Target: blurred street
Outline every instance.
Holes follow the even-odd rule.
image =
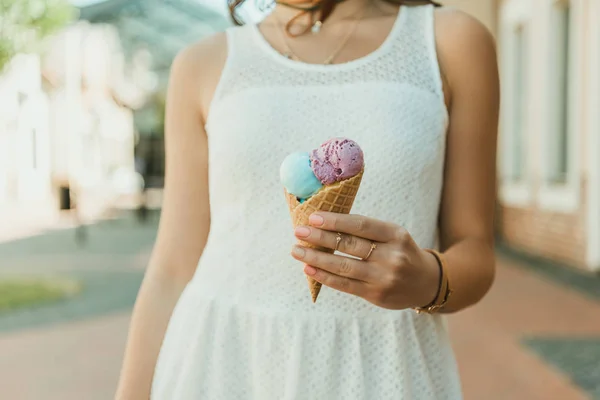
[[[46,232],[42,235],[0,244],[0,275],[27,274],[74,277],[84,283],[86,290],[76,298],[35,309],[0,316],[0,372],[4,400],[107,400],[114,395],[131,309],[155,235],[156,213],[147,225],[139,225],[132,217],[99,223],[89,228],[89,241],[86,247],[79,248],[73,239],[74,231],[67,229]],[[480,305],[450,318],[450,328],[463,378],[466,399],[507,400],[559,400],[600,399],[600,367],[597,361],[600,357],[600,280],[557,265],[544,264],[501,252],[497,281],[492,291]]]
[[[82,293],[70,299],[34,308],[28,308],[0,314],[0,351],[4,352],[0,360],[0,373],[2,385],[2,399],[12,400],[41,399],[110,399],[114,392],[125,339],[128,319],[154,238],[156,227],[155,214],[146,225],[141,225],[131,216],[117,220],[101,222],[88,227],[86,245],[82,247],[75,242],[75,231],[60,224],[54,224],[56,230],[50,230],[41,235],[0,244],[0,277],[25,276],[67,277],[80,281],[84,287]],[[31,231],[47,230],[48,224],[35,228],[32,220]],[[15,235],[21,237],[23,232],[15,229]],[[4,227],[4,240],[8,235],[8,230]]]

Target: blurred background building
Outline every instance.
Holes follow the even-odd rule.
[[[448,0],[442,3],[463,9],[480,19],[497,37],[503,96],[499,146],[499,203],[497,231],[500,239],[506,244],[539,256],[591,271],[600,271],[600,117],[599,111],[600,87],[600,28],[600,2],[592,0]]]
[[[108,0],[80,8],[76,21],[46,39],[42,51],[18,54],[8,61],[0,75],[0,209],[51,216],[62,207],[61,187],[76,193],[79,207],[84,208],[87,214],[94,215],[115,202],[134,200],[143,176],[146,187],[161,186],[164,169],[163,141],[164,97],[171,62],[179,50],[191,43],[228,26],[229,22],[225,16],[194,1],[180,0]]]
[[[600,50],[599,11],[600,5],[597,0],[506,0],[499,3],[497,30],[503,87],[499,172],[500,176],[499,194],[500,206],[498,231],[506,243],[539,255],[592,271],[600,270],[600,141],[600,132],[598,100],[600,95],[598,54]]]

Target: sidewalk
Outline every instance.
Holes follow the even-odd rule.
[[[114,397],[129,321],[129,312],[81,322],[69,323],[46,329],[36,330],[5,335],[0,335],[0,373],[2,385],[2,399],[11,400],[110,400]]]
[[[501,256],[495,286],[484,300],[477,306],[450,317],[450,330],[461,373],[466,400],[569,400],[600,399],[600,301],[600,280],[594,277],[599,296],[594,298],[576,287],[567,287],[530,270],[523,262]],[[580,386],[587,386],[587,395]]]
[[[16,205],[4,205],[0,210],[0,243],[30,236],[38,234],[49,228],[56,226],[59,222],[57,216],[50,211],[47,207],[45,208],[25,206],[20,207]]]
[[[0,243],[21,239],[41,234],[48,231],[72,228],[78,225],[74,212],[68,211],[59,212],[51,208],[45,203],[41,205],[16,205],[4,206],[0,211]],[[101,215],[100,211],[94,209],[81,215],[82,223],[94,223]]]
[[[74,211],[67,211],[59,212],[49,206],[48,200],[37,204],[0,204],[0,243],[21,239],[41,234],[48,231],[74,228],[78,223]],[[83,199],[78,211],[81,224],[91,224],[111,216],[134,209],[137,205],[137,197],[124,197],[118,200],[112,200],[108,197],[94,196],[90,195]],[[154,210],[159,209],[162,202],[163,189],[152,189],[147,192],[148,208]]]

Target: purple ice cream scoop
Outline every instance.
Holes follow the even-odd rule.
[[[346,138],[332,138],[310,153],[311,166],[317,178],[325,185],[329,185],[344,180],[348,179],[360,173],[364,166],[364,160],[363,151],[356,142]]]

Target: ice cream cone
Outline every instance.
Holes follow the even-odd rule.
[[[349,214],[357,194],[363,176],[364,170],[353,177],[333,184],[324,186],[315,194],[301,204],[295,196],[285,191],[291,217],[294,228],[301,225],[308,225],[308,220],[311,214],[317,211],[323,211],[346,214]],[[313,302],[316,302],[318,296],[321,288],[321,284],[310,277],[307,276],[309,287]],[[314,248],[325,252],[334,253],[333,249],[322,248],[299,240],[299,244],[309,248]]]

